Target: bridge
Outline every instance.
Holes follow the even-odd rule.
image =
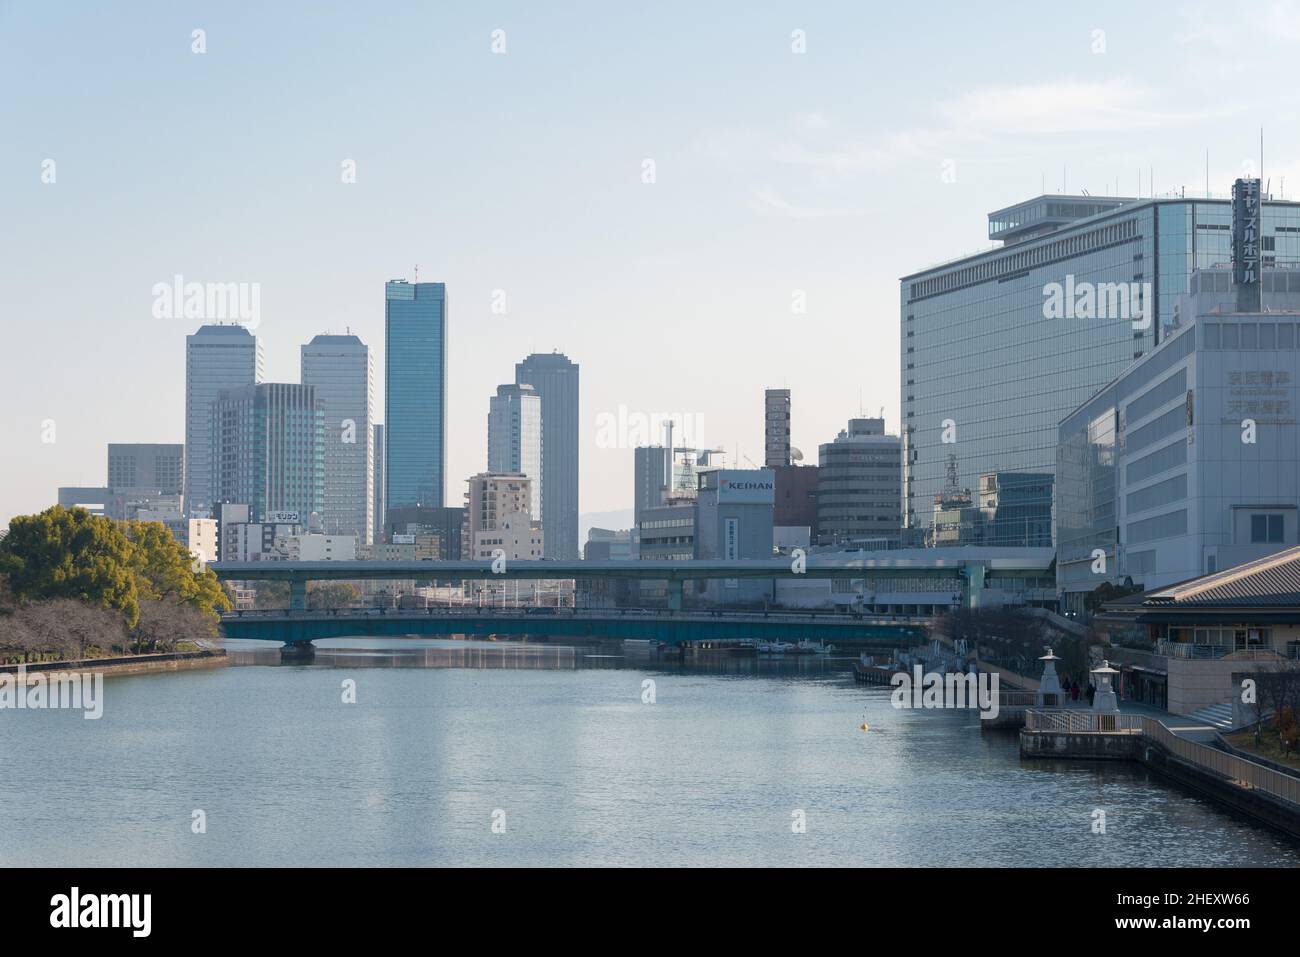
[[[479,608],[452,606],[421,609],[272,610],[234,612],[221,616],[225,637],[277,641],[296,646],[321,638],[363,636],[506,635],[577,638],[615,638],[658,641],[670,644],[692,641],[767,640],[871,643],[889,647],[914,644],[925,639],[922,621],[898,617],[864,617],[841,612],[796,612],[676,611],[661,609]]]
[[[955,601],[973,608],[983,588],[1043,578],[1052,558],[1052,549],[967,548],[915,549],[868,553],[839,553],[758,560],[622,560],[588,561],[533,560],[487,561],[270,561],[213,563],[209,566],[221,581],[284,581],[290,586],[288,611],[235,613],[222,617],[225,635],[304,644],[316,638],[350,635],[465,634],[597,635],[672,642],[753,638],[869,640],[908,639],[921,636],[918,621],[830,612],[778,610],[738,612],[682,609],[685,582],[714,579],[811,580],[860,580],[914,582],[920,579],[959,583]],[[313,581],[405,580],[451,582],[511,580],[606,579],[665,581],[668,609],[491,609],[443,608],[407,610],[373,609],[308,610],[307,585]]]
[[[219,562],[208,565],[222,581],[287,581],[290,588],[290,610],[305,610],[308,581],[431,580],[458,582],[481,580],[602,579],[666,581],[669,608],[680,611],[685,581],[717,579],[828,580],[911,580],[928,577],[960,580],[960,603],[973,608],[980,590],[1000,579],[1044,577],[1055,554],[1052,549],[966,548],[913,549],[866,553],[810,554],[800,562],[790,558],[755,560],[610,560],[600,561],[510,560],[496,564],[490,561],[285,561]]]

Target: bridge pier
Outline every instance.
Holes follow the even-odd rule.
[[[289,583],[289,609],[292,611],[305,611],[307,608],[307,584],[306,580],[294,577]]]
[[[667,599],[669,609],[673,611],[681,611],[683,604],[683,580],[676,578],[670,578],[667,582]]]
[[[309,640],[303,641],[289,641],[284,643],[281,649],[281,663],[309,663],[314,660],[316,650],[314,644]]]

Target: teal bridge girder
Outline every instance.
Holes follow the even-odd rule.
[[[926,638],[921,622],[856,617],[848,614],[788,614],[681,612],[658,610],[622,614],[616,610],[572,612],[561,608],[545,615],[513,609],[509,610],[442,609],[374,610],[235,612],[221,617],[225,637],[299,644],[326,638],[429,636],[513,636],[647,640],[675,644],[691,641],[773,640],[872,643],[890,647],[920,643]]]

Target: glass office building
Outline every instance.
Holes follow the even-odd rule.
[[[268,521],[271,513],[296,512],[298,525],[308,526],[310,516],[322,510],[325,482],[324,409],[312,385],[264,383],[239,389],[223,390],[212,406],[211,423],[213,473],[216,502],[248,505],[250,522]]]
[[[444,283],[411,283],[401,280],[388,282],[385,287],[385,381],[386,399],[385,423],[384,504],[386,510],[410,506],[442,507],[444,503],[446,448],[447,301]]]
[[[316,397],[322,404],[325,422],[325,496],[322,505],[322,526],[327,535],[354,535],[362,545],[373,542],[374,433],[372,428],[374,403],[373,368],[369,349],[356,335],[318,335],[301,348],[301,383],[315,387]]]
[[[1228,200],[1179,198],[1137,199],[1045,196],[989,214],[989,238],[1004,243],[1003,247],[903,277],[900,292],[900,375],[903,443],[903,515],[908,528],[925,529],[948,480],[949,456],[955,456],[961,487],[977,488],[979,476],[1007,472],[1054,473],[1059,421],[1156,346],[1193,271],[1231,259],[1231,205]],[[1300,259],[1300,204],[1266,200],[1262,205],[1262,255],[1265,266],[1276,258]],[[1077,318],[1046,318],[1054,295],[1092,289],[1090,308],[1067,312]],[[1145,324],[1135,308],[1123,309],[1129,289],[1143,292],[1154,320]],[[1044,502],[1020,501],[1025,510],[1050,508],[1050,482],[1041,482]]]

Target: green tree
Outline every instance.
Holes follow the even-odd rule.
[[[309,583],[307,599],[309,609],[337,609],[350,606],[359,599],[359,593],[353,585],[343,582],[337,583]]]
[[[233,606],[214,573],[209,569],[195,570],[193,559],[186,547],[177,541],[161,522],[125,522],[126,535],[133,545],[132,564],[141,600],[160,601],[171,604],[188,606],[213,619]]]
[[[92,515],[84,509],[55,506],[37,515],[15,517],[10,523],[9,533],[0,543],[0,573],[6,574],[16,596],[30,600],[73,599],[120,611],[131,628],[139,622],[139,596],[137,580],[132,567],[132,545],[121,527],[107,518]]]
[[[289,603],[289,583],[284,581],[260,581],[255,584],[255,606],[258,610],[287,608]]]

